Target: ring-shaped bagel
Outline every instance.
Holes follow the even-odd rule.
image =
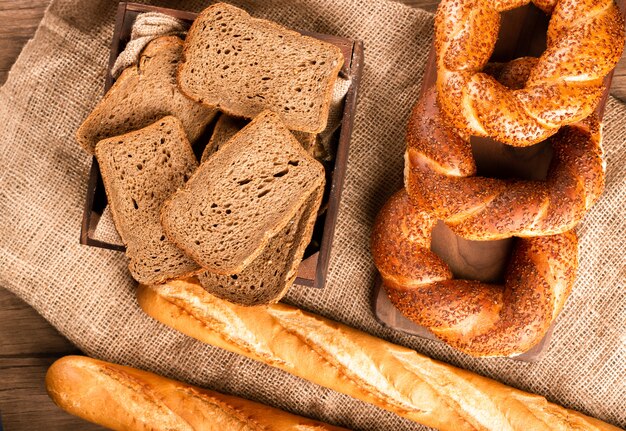
[[[412,201],[446,223],[458,235],[471,240],[493,240],[516,236],[525,237],[558,234],[571,229],[579,222],[601,194],[604,186],[604,165],[599,122],[595,114],[580,122],[562,128],[551,140],[553,155],[546,179],[537,181],[521,180],[508,180],[476,176],[476,168],[469,139],[460,135],[440,113],[436,99],[435,89],[431,87],[413,109],[407,130],[407,148],[405,156],[405,186]],[[498,79],[512,87],[525,81],[528,71],[534,63],[534,59],[525,58],[504,65],[490,66],[490,72],[498,74]]]
[[[437,89],[441,108],[456,128],[463,130],[466,135],[491,137],[497,141],[517,146],[527,146],[544,140],[558,131],[561,126],[577,122],[590,115],[597,105],[603,92],[603,81],[620,59],[624,45],[624,23],[620,12],[613,0],[533,0],[533,3],[551,15],[547,36],[547,48],[533,69],[524,88],[510,90],[482,71],[492,55],[499,31],[500,12],[528,4],[531,0],[441,0],[435,19],[435,45],[437,56]]]
[[[435,335],[453,347],[470,355],[483,357],[516,355],[526,351],[540,341],[564,305],[574,282],[577,265],[577,236],[571,231],[552,236],[518,239],[511,256],[502,286],[454,278],[448,266],[430,250],[431,233],[437,219],[412,204],[404,188],[390,198],[378,214],[372,231],[371,246],[375,264],[383,279],[383,285],[392,303],[407,318],[430,329]]]

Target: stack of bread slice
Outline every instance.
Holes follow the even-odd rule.
[[[311,236],[325,187],[325,168],[312,155],[316,136],[326,125],[333,87],[344,57],[337,47],[252,17],[240,9],[219,2],[200,13],[184,41],[172,36],[157,38],[146,46],[137,64],[125,71],[77,131],[77,141],[98,159],[114,223],[126,247],[131,275],[142,284],[159,284],[172,279],[198,276],[204,288],[216,296],[245,305],[265,304],[278,301],[293,282]],[[204,131],[218,113],[220,117],[198,163],[193,150],[203,144]]]
[[[216,153],[205,161],[186,184],[165,203],[161,212],[161,222],[166,235],[206,270],[201,277],[202,286],[217,296],[247,305],[270,302],[277,297],[282,297],[283,290],[294,281],[298,265],[310,239],[324,188],[325,174],[322,165],[308,154],[273,112],[265,111],[231,139]]]

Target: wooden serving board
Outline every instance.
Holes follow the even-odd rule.
[[[516,238],[494,241],[469,241],[454,234],[441,220],[433,231],[431,249],[449,265],[455,277],[490,282],[501,283],[504,277],[504,272]],[[552,155],[552,150],[549,140],[525,148],[508,146],[487,138],[471,137],[471,144],[479,175],[488,177],[517,178],[536,180],[545,179]],[[522,56],[530,56],[539,57],[545,49],[549,17],[533,5],[528,5],[502,14],[501,28],[491,61],[506,62]],[[399,331],[429,339],[438,340],[429,330],[405,318],[390,302],[378,277],[375,283],[372,302],[374,315],[383,324]],[[529,351],[512,359],[530,362],[539,361],[547,350],[554,326],[552,325],[543,339]],[[430,52],[423,80],[420,98],[436,81],[436,57],[433,45]],[[604,96],[596,110],[601,118],[606,104],[612,77],[612,72],[604,81],[606,89]],[[623,15],[624,0],[617,0]]]

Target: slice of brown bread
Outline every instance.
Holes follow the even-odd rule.
[[[215,126],[211,137],[201,156],[201,162],[205,161],[233,136],[249,123],[248,119],[239,118],[224,114],[220,114]],[[315,148],[316,138],[316,134],[297,131],[292,131],[293,135],[302,145],[305,150],[311,154]]]
[[[225,300],[247,306],[253,306],[278,302],[285,294],[294,281],[305,250],[311,239],[317,213],[323,194],[321,189],[312,194],[308,200],[283,229],[280,233],[271,239],[258,257],[240,273],[236,275],[220,275],[209,272],[202,273],[199,277],[201,285],[210,293]]]
[[[171,279],[193,275],[202,269],[164,236],[160,221],[160,210],[163,202],[187,181],[197,167],[197,162],[180,120],[172,116],[168,116],[145,128],[116,137],[100,141],[96,147],[96,153],[111,211],[116,227],[127,249],[127,254],[130,259],[129,269],[136,280],[145,284],[157,284]]]
[[[167,36],[158,38],[149,43],[143,51],[138,65],[125,69],[108,92],[84,121],[76,133],[76,139],[87,152],[93,154],[97,143],[103,139],[123,134],[146,126],[167,115],[173,115],[181,120],[189,140],[193,142],[200,136],[217,112],[215,109],[208,108],[187,98],[178,90],[175,77],[178,63],[182,53],[183,42],[176,36]]]
[[[280,120],[277,114],[266,110],[226,143],[221,149],[201,165],[184,187],[167,200],[161,212],[161,220],[166,236],[205,269],[214,273],[227,275],[239,273],[258,256],[269,241],[280,232],[313,193],[324,187],[325,177],[323,166],[307,153]]]
[[[219,118],[215,124],[213,132],[210,139],[203,152],[201,158],[201,163],[207,160],[211,155],[219,150],[226,142],[247,125],[249,121],[247,119],[239,118],[224,114],[220,114]]]
[[[253,118],[268,109],[278,113],[289,129],[313,133],[319,133],[326,128],[333,87],[343,62],[343,55],[340,49],[334,45],[294,32],[269,21],[253,18],[245,11],[224,3],[218,3],[202,11],[192,25],[186,38],[183,59],[178,68],[178,83],[182,91],[193,99],[238,117]]]
[[[316,141],[318,134],[299,131],[292,131],[292,133],[296,139],[300,142],[304,149],[310,154],[314,156],[313,151]]]

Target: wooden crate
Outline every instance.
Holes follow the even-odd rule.
[[[364,59],[363,42],[329,35],[302,32],[302,34],[320,39],[338,46],[344,55],[344,64],[339,76],[350,79],[351,83],[344,102],[343,113],[340,128],[333,137],[332,144],[335,150],[335,158],[325,165],[327,177],[327,185],[322,204],[328,209],[317,219],[312,240],[299,267],[296,284],[320,288],[324,286],[327,271],[347,165],[348,154],[355,114],[358,89],[362,72]],[[93,237],[103,212],[107,205],[107,199],[97,161],[94,156],[92,162],[82,223],[80,240],[81,244],[121,251],[125,250],[123,245],[105,242]],[[190,25],[198,14],[189,12],[131,3],[121,2],[118,8],[109,61],[109,71],[129,40],[133,23],[138,15],[144,12],[160,12],[182,20]],[[113,85],[114,79],[109,73],[106,80],[105,92]],[[202,139],[208,141],[212,126],[211,124]]]

